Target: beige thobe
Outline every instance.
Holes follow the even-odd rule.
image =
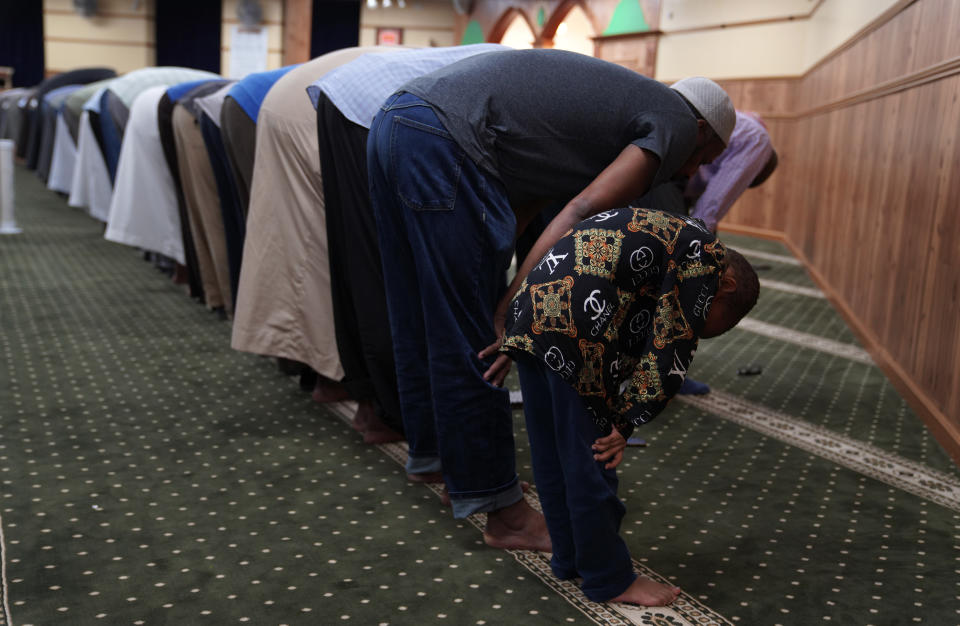
[[[364,53],[379,50],[374,47],[343,49],[314,59],[290,71],[270,89],[258,113],[256,149],[246,233],[231,344],[234,349],[295,360],[307,364],[320,374],[336,381],[344,376],[337,349],[331,300],[323,189],[319,160],[317,116],[305,88],[326,73]]]

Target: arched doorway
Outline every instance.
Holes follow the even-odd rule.
[[[497,25],[492,31],[490,41],[499,43],[517,49],[524,49],[533,48],[536,36],[526,16],[520,10],[512,9],[501,17]],[[495,34],[503,32],[501,37],[497,38]]]
[[[580,4],[575,4],[557,26],[553,40],[553,48],[576,52],[594,57],[594,42],[592,38],[596,36],[592,22]]]

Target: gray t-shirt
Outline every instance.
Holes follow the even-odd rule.
[[[480,167],[501,180],[510,195],[568,199],[580,192],[631,143],[656,154],[661,162],[654,184],[669,179],[694,150],[697,132],[696,117],[683,98],[665,85],[607,61],[565,51],[536,49],[495,52],[471,57],[413,80],[401,88],[430,103],[453,138]]]

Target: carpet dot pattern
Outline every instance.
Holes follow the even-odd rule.
[[[0,239],[0,558],[3,569],[2,624],[336,624],[855,624],[956,623],[960,609],[957,585],[960,516],[935,498],[884,481],[821,453],[723,415],[724,396],[868,447],[881,459],[894,457],[954,484],[960,472],[873,364],[741,329],[702,343],[689,374],[717,391],[692,402],[674,402],[661,417],[636,431],[649,445],[629,449],[619,472],[628,513],[621,530],[640,571],[681,586],[685,598],[673,608],[647,609],[585,603],[574,585],[551,579],[544,555],[488,549],[473,520],[455,520],[430,488],[405,481],[401,447],[366,447],[343,419],[342,407],[319,407],[269,360],[229,349],[230,323],[207,311],[133,250],[102,240],[102,227],[45,190],[25,171],[17,170],[18,219],[25,233]],[[753,318],[765,323],[856,347],[855,338],[826,300],[787,290],[765,289]],[[763,253],[761,278],[811,289],[813,282],[778,243],[724,235],[729,244]],[[533,481],[522,411],[514,412],[520,478]],[[763,366],[759,376],[739,376],[736,369],[749,363]]]

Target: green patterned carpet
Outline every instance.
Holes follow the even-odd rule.
[[[102,240],[102,226],[41,187],[32,174],[17,169],[17,218],[25,233],[0,239],[0,522],[3,573],[0,624],[651,624],[960,624],[958,585],[960,472],[857,344],[850,331],[783,246],[773,242],[725,235],[724,241],[749,252],[766,284],[750,326],[702,343],[690,375],[713,386],[713,394],[675,402],[663,416],[638,431],[650,446],[630,449],[621,471],[621,494],[628,506],[623,532],[641,572],[675,582],[686,592],[674,608],[650,610],[588,603],[573,585],[551,579],[543,555],[485,548],[475,520],[455,521],[430,488],[405,481],[402,446],[366,447],[344,421],[350,406],[319,407],[269,360],[229,349],[229,325],[194,302],[132,249]],[[520,474],[532,481],[522,414],[515,412]],[[738,367],[761,364],[760,376],[737,376]]]

